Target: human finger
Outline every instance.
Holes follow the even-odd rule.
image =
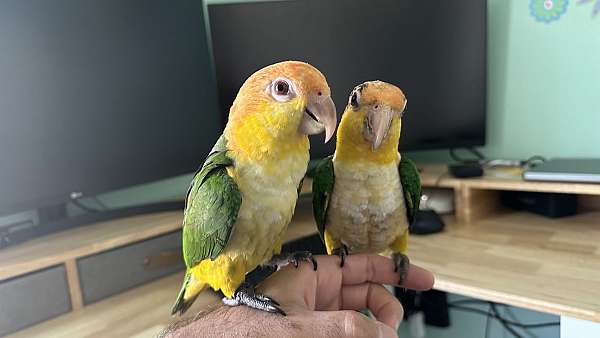
[[[369,309],[375,316],[377,320],[384,323],[393,328],[397,329],[403,316],[403,309],[401,304],[396,297],[389,292],[386,288],[379,284],[367,283],[362,284],[346,286],[342,288],[341,310],[354,310]]]
[[[372,254],[358,254],[346,256],[346,262],[342,270],[342,284],[348,285],[360,284],[368,282],[382,284],[398,285],[399,279],[399,275],[395,270],[395,266],[392,259],[380,255]],[[433,286],[434,278],[432,274],[427,270],[411,264],[408,271],[407,277],[402,286],[409,289],[420,290],[428,290]]]

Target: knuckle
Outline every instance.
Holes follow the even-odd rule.
[[[353,311],[345,311],[344,320],[344,330],[347,337],[364,337],[365,331],[363,325],[364,319],[360,313]]]

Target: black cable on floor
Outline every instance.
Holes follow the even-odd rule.
[[[505,318],[497,314],[489,314],[486,311],[478,309],[465,306],[457,305],[451,303],[448,307],[463,311],[475,313],[482,315],[489,316],[496,319],[503,321],[509,325],[518,327],[523,328],[538,328],[556,326],[560,325],[560,322],[550,322],[529,324],[512,321]]]
[[[520,334],[515,330],[515,329],[510,326],[507,320],[500,316],[494,303],[490,301],[490,306],[493,314],[500,322],[507,331],[511,333],[514,337],[519,338],[525,338]]]
[[[490,324],[492,316],[491,316],[492,314],[491,305],[488,305],[488,309],[486,321],[485,328],[485,334],[484,338],[488,338],[489,337],[490,329]]]

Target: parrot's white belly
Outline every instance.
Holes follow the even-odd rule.
[[[402,186],[400,180],[397,162],[389,165],[379,165],[371,163],[354,163],[348,164],[334,160],[335,184],[328,210],[328,222],[325,228],[331,232],[334,238],[339,238],[348,248],[350,252],[370,252],[379,253],[388,249],[389,245],[408,228],[408,224]]]
[[[272,257],[275,244],[281,242],[294,211],[298,196],[297,187],[304,176],[309,158],[307,154],[290,154],[278,160],[276,164],[270,163],[266,166],[252,165],[235,167],[235,178],[242,195],[242,202],[237,220],[234,226],[230,240],[225,250],[231,256],[245,256],[247,272],[253,269],[258,265],[266,262]]]

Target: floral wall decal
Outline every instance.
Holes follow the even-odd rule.
[[[535,18],[538,22],[550,23],[559,19],[562,15],[566,13],[568,7],[569,1],[567,0],[530,0],[529,8],[531,16]],[[582,1],[588,1],[586,0],[579,0]]]

